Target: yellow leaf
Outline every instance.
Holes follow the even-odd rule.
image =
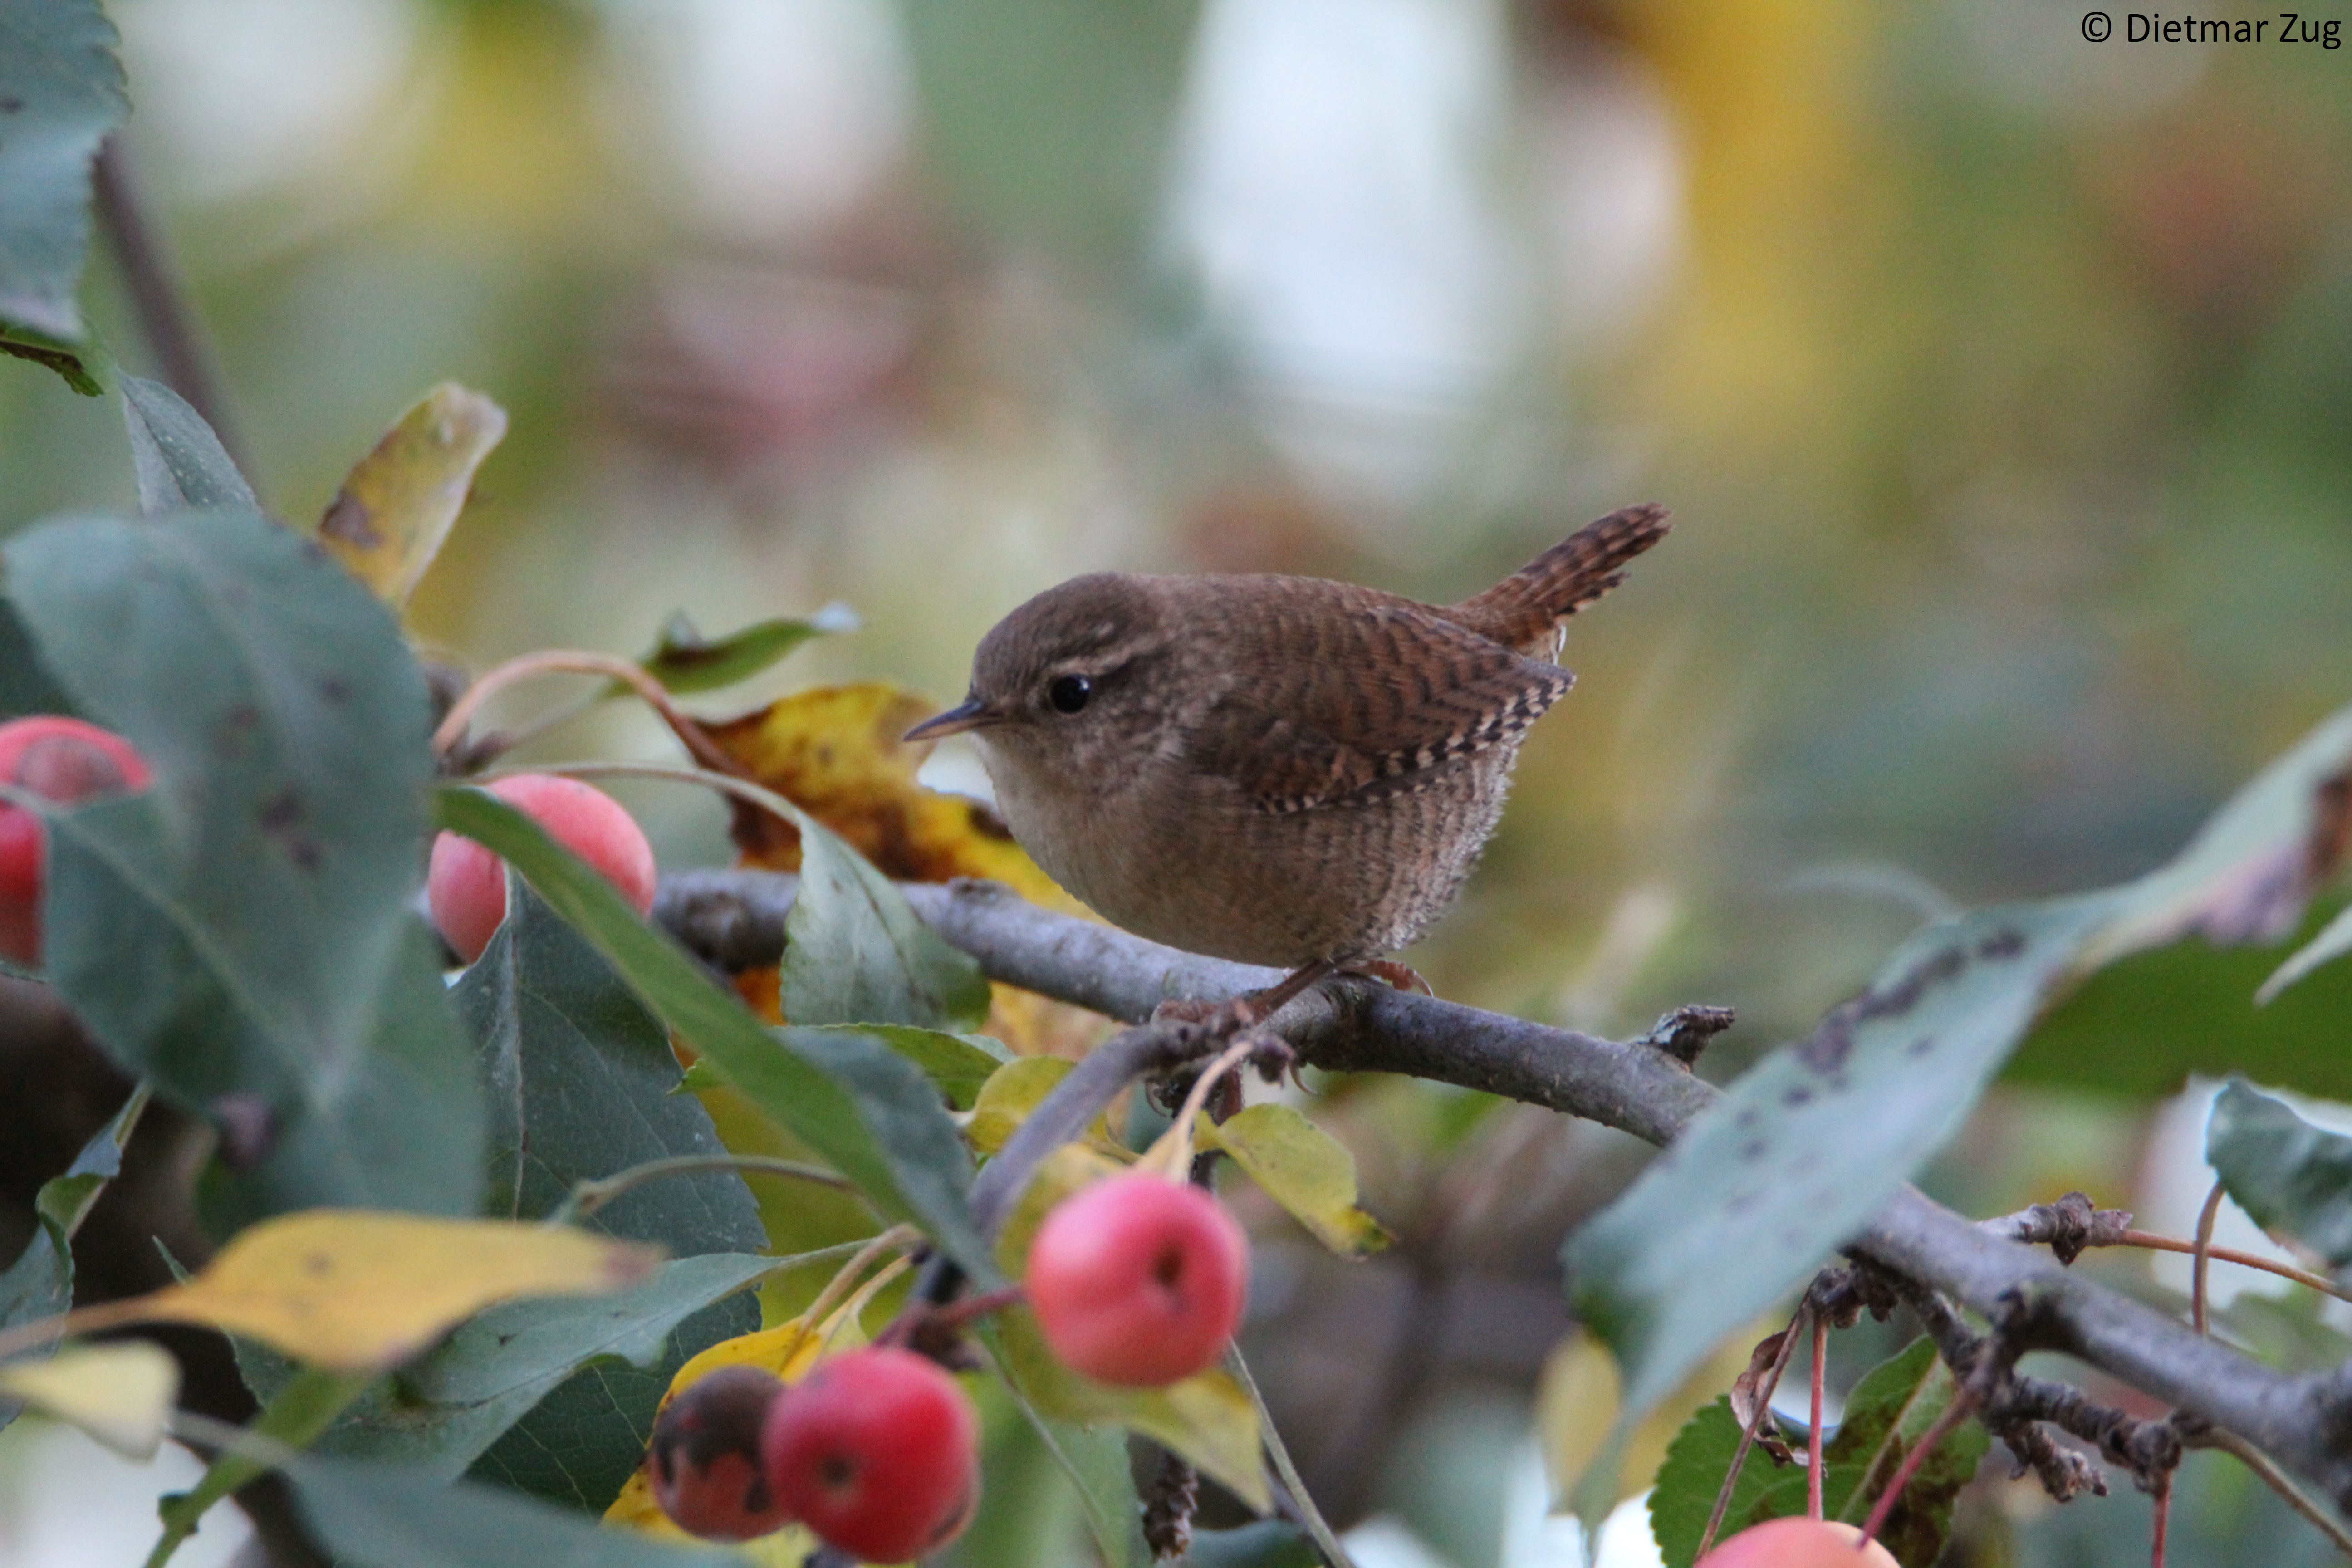
[[[0,1391],[80,1428],[100,1442],[132,1458],[144,1461],[155,1454],[181,1384],[177,1361],[150,1340],[130,1340],[66,1349],[51,1358],[0,1367]]]
[[[1194,1134],[1201,1149],[1221,1149],[1271,1197],[1301,1222],[1325,1247],[1347,1256],[1360,1257],[1386,1247],[1391,1238],[1379,1222],[1357,1205],[1358,1187],[1354,1158],[1345,1146],[1292,1107],[1271,1103],[1250,1107],[1219,1125],[1201,1118]]]
[[[403,606],[440,549],[469,494],[475,471],[507,432],[507,413],[488,397],[449,382],[435,387],[405,412],[373,450],[352,469],[322,519],[319,539],[349,569],[395,610]]]
[[[962,876],[1003,881],[1032,900],[1066,910],[1077,907],[1034,864],[988,807],[968,798],[933,791],[917,783],[916,773],[929,748],[900,742],[905,731],[937,710],[937,703],[879,682],[807,689],[709,730],[712,739],[761,784],[795,801],[888,876],[904,880],[943,881]],[[799,868],[798,836],[787,826],[765,817],[761,841],[743,846],[745,864],[781,871]]]
[[[995,1069],[982,1086],[966,1128],[967,1139],[980,1154],[995,1155],[1042,1100],[1074,1068],[1075,1063],[1054,1058],[1024,1058]]]
[[[453,1325],[496,1302],[523,1295],[608,1293],[645,1281],[659,1259],[659,1250],[569,1228],[369,1211],[320,1209],[277,1216],[239,1232],[200,1274],[148,1297],[140,1318],[198,1323],[260,1340],[289,1355],[333,1371],[388,1369],[425,1348]]]
[[[902,743],[900,735],[940,706],[886,682],[807,689],[727,722],[708,727],[712,740],[759,783],[800,805],[893,879],[939,882],[967,876],[1002,881],[1034,903],[1068,913],[1088,913],[1040,870],[991,810],[977,801],[926,788],[915,777],[929,748]],[[985,1031],[1019,1054],[1076,1056],[1101,1036],[1104,1023],[1092,1013],[999,984]],[[786,871],[800,868],[798,832],[764,813],[738,812],[735,829],[744,866]],[[765,975],[750,982],[746,996],[756,1006],[773,998],[774,980]]]

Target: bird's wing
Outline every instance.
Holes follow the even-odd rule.
[[[1419,787],[1452,761],[1516,740],[1573,684],[1569,671],[1531,659],[1447,621],[1428,606],[1367,590],[1302,581],[1297,599],[1275,602],[1241,634],[1235,668],[1245,673],[1219,697],[1193,738],[1193,762],[1202,772],[1233,781],[1254,809],[1280,814],[1360,804]]]

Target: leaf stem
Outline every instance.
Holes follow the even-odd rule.
[[[543,675],[559,673],[600,675],[627,685],[663,718],[689,754],[701,765],[724,773],[730,764],[698,721],[679,709],[661,683],[633,660],[588,651],[554,649],[521,655],[485,672],[457,700],[434,734],[430,744],[437,756],[449,755],[485,701],[501,689]]]
[[[2192,1249],[2192,1282],[2191,1303],[2193,1326],[2200,1336],[2208,1332],[2208,1283],[2211,1241],[2220,1205],[2225,1194],[2225,1185],[2217,1180],[2200,1210]]]
[[[889,1227],[865,1244],[827,1284],[802,1316],[813,1331],[853,1288],[858,1276],[882,1256],[895,1249],[907,1248],[921,1240],[920,1233],[912,1224],[901,1224]]]
[[[1756,1394],[1756,1414],[1742,1432],[1694,1558],[1704,1558],[1713,1544],[1723,1522],[1746,1459],[1765,1422],[1771,1419],[1770,1403],[1780,1380],[1792,1354],[1800,1326],[1803,1323],[1809,1309],[1802,1305],[1781,1337],[1780,1346],[1763,1378],[1759,1381]]]
[[[1829,1325],[1826,1314],[1816,1311],[1812,1324],[1810,1378],[1810,1426],[1808,1443],[1808,1518],[1818,1521],[1824,1518],[1824,1462],[1822,1428],[1825,1400],[1824,1370]]]
[[[526,772],[568,777],[630,777],[698,784],[709,787],[766,810],[796,827],[803,809],[782,795],[738,775],[708,768],[649,763],[594,761],[548,764],[528,768],[495,771],[482,775],[488,781]]]
[[[1864,1529],[1863,1543],[1876,1540],[1905,1489],[1942,1439],[1974,1413],[1979,1402],[1975,1394],[1964,1385],[1958,1389],[1952,1401],[1906,1456],[1892,1479],[1874,1504]]]
[[[581,1221],[642,1184],[667,1176],[722,1171],[777,1175],[855,1192],[854,1184],[836,1173],[822,1167],[772,1156],[729,1153],[667,1157],[628,1167],[603,1179],[586,1179],[575,1184],[564,1201],[546,1216],[543,1225],[557,1226]]]
[[[2352,1301],[2352,1289],[2319,1274],[2235,1248],[2208,1246],[2205,1251],[2209,1258],[2268,1272],[2347,1301]],[[2196,1252],[2195,1242],[2137,1230],[2125,1231],[2118,1244],[2193,1256]]]
[[[2214,1448],[2232,1455],[2274,1490],[2290,1507],[2326,1536],[2339,1553],[2352,1558],[2352,1533],[2259,1449],[2239,1434],[2221,1427],[2212,1427],[2194,1437],[2184,1439],[2189,1447]]]
[[[93,200],[162,380],[189,404],[209,426],[239,471],[258,493],[249,458],[230,415],[215,361],[198,324],[184,276],[148,210],[123,148],[120,132],[104,141],[93,167]]]
[[[1229,1347],[1224,1359],[1224,1367],[1246,1394],[1257,1416],[1262,1443],[1280,1481],[1297,1509],[1300,1523],[1331,1568],[1354,1568],[1353,1563],[1311,1498],[1271,1417],[1260,1390],[1236,1344]]]

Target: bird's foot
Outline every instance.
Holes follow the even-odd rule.
[[[1381,981],[1400,991],[1419,993],[1434,997],[1434,993],[1424,978],[1411,967],[1400,962],[1381,959],[1366,959],[1349,962],[1338,970],[1340,974],[1358,975]]]

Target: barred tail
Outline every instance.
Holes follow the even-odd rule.
[[[1669,531],[1665,507],[1645,503],[1622,509],[1587,525],[1496,585],[1442,612],[1447,620],[1531,657],[1552,658],[1561,623],[1624,581],[1624,564],[1654,545]]]

